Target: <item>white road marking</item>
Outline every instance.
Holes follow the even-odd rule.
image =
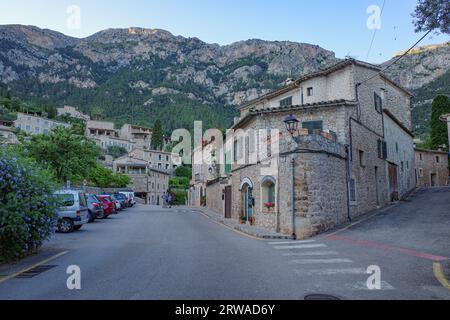
[[[367,286],[366,282],[361,281],[359,282],[358,282],[353,285],[347,285],[347,289],[348,288],[352,290],[362,290],[379,291],[379,290],[370,290]],[[395,290],[395,289],[392,285],[385,281],[381,281],[381,288],[380,290]]]
[[[343,258],[344,259],[307,259],[293,260],[288,263],[292,264],[333,264],[346,263],[350,263],[354,262],[352,260]]]
[[[268,242],[269,245],[276,245],[293,244],[299,244],[312,243],[316,241],[314,240],[304,240],[302,241],[296,241],[280,242]]]
[[[362,274],[367,274],[366,269],[360,268],[345,268],[343,269],[326,269],[310,270],[304,271],[306,270],[296,270],[296,273],[302,275],[322,275],[327,276],[331,275]]]
[[[279,250],[299,249],[306,249],[313,248],[328,247],[324,244],[305,244],[303,245],[297,245],[279,246],[275,246],[274,249]]]
[[[340,253],[333,251],[312,251],[308,252],[304,252],[288,253],[282,253],[283,256],[324,256],[333,255],[337,255]]]

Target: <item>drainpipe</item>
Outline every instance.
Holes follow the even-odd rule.
[[[346,177],[347,183],[346,183],[347,203],[347,213],[348,221],[350,222],[352,221],[350,207],[350,194],[349,190],[350,176],[350,149],[349,145],[345,145],[346,155],[347,155],[346,164]]]
[[[296,220],[295,199],[295,178],[296,152],[295,141],[292,141],[291,152],[291,204],[292,224],[292,236],[293,240],[296,240]]]

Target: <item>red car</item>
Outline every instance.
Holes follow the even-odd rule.
[[[111,196],[101,195],[97,196],[97,197],[102,203],[104,207],[104,211],[105,217],[106,217],[114,213],[115,209],[115,205],[111,198],[109,197]]]

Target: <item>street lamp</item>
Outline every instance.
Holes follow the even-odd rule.
[[[296,222],[295,199],[295,171],[296,149],[296,145],[294,139],[294,134],[298,131],[298,127],[299,121],[295,116],[291,114],[284,121],[287,130],[291,136],[291,184],[291,203],[292,225],[292,237],[295,241],[297,237],[296,234]]]
[[[299,120],[292,114],[288,116],[284,121],[286,128],[290,135],[292,136],[297,132],[298,128]]]

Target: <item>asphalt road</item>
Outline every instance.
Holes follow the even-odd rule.
[[[187,208],[164,209],[156,207],[139,206],[104,220],[84,226],[80,231],[69,235],[59,234],[44,248],[53,252],[69,251],[48,263],[54,267],[31,278],[0,279],[0,299],[236,299],[285,299],[302,300],[308,294],[329,294],[342,299],[450,299],[450,290],[443,286],[433,271],[433,264],[440,263],[442,272],[448,277],[447,260],[450,255],[450,188],[421,191],[409,202],[384,210],[377,215],[336,233],[329,233],[304,242],[256,240],[239,234],[213,222],[199,213]],[[81,290],[69,290],[66,285],[67,277],[66,268],[75,264],[81,268]],[[372,265],[380,266],[382,282],[381,290],[369,290],[365,284],[369,276],[365,270]]]

